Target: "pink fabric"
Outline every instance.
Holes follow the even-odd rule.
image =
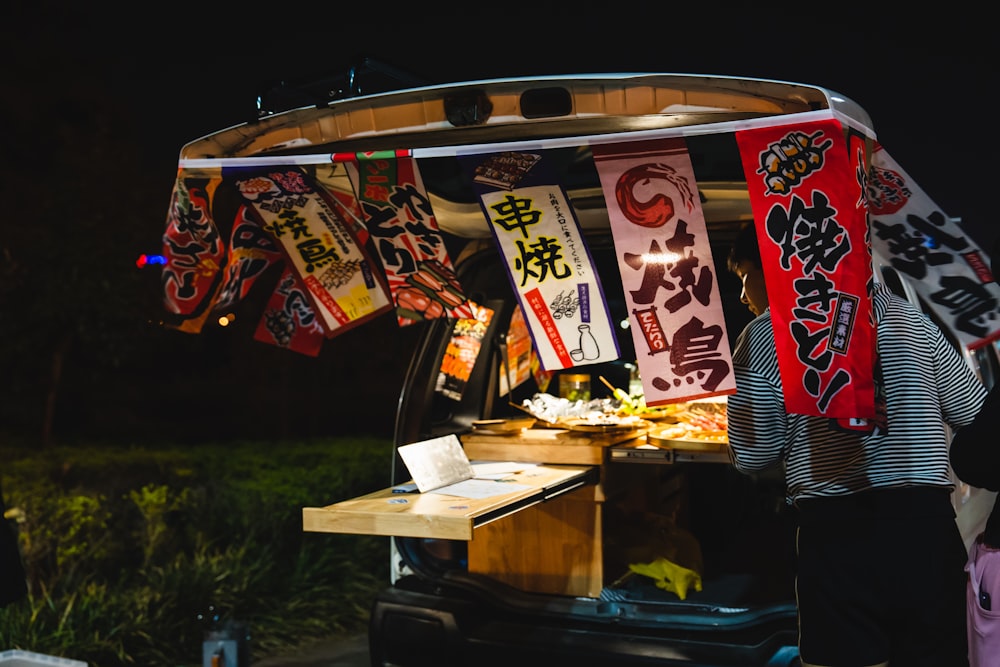
[[[967,605],[968,635],[970,667],[996,667],[1000,649],[1000,548],[992,548],[983,544],[980,535],[971,546],[969,559],[965,569],[968,574]],[[984,610],[980,603],[980,596],[983,592],[990,597],[992,610]]]

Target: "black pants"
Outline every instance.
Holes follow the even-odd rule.
[[[926,486],[870,491],[837,498],[806,500],[799,503],[798,562],[797,592],[800,624],[800,653],[804,662],[826,665],[873,665],[887,660],[895,667],[960,667],[967,665],[965,549],[947,489]]]

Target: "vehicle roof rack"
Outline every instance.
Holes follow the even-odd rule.
[[[310,106],[321,107],[335,100],[407,88],[424,86],[430,83],[427,79],[371,57],[362,56],[345,72],[321,78],[295,82],[281,81],[268,87],[256,97],[257,119],[292,109]]]

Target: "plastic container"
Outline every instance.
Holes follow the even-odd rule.
[[[590,376],[586,374],[565,374],[560,376],[559,381],[559,393],[560,397],[572,401],[589,401],[591,397],[591,385]]]

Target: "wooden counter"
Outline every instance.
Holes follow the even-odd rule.
[[[522,430],[511,434],[470,433],[458,436],[468,458],[475,461],[506,461],[539,463],[511,476],[508,481],[527,486],[502,495],[475,499],[432,493],[396,493],[390,488],[322,507],[303,507],[303,529],[307,531],[457,540],[468,541],[468,571],[482,573],[526,591],[581,597],[599,598],[603,585],[603,537],[602,514],[607,492],[626,493],[636,478],[632,475],[616,474],[617,483],[609,485],[608,462],[639,456],[646,462],[671,463],[683,461],[681,452],[665,449],[650,458],[644,429],[604,433],[542,428]],[[726,452],[687,452],[697,460],[724,460]]]
[[[597,468],[575,466],[532,466],[522,472],[511,475],[508,481],[525,487],[505,494],[483,498],[466,498],[436,493],[397,493],[390,488],[323,507],[303,507],[303,531],[466,540],[472,540],[474,528],[581,486],[590,485],[590,497],[593,502]]]

